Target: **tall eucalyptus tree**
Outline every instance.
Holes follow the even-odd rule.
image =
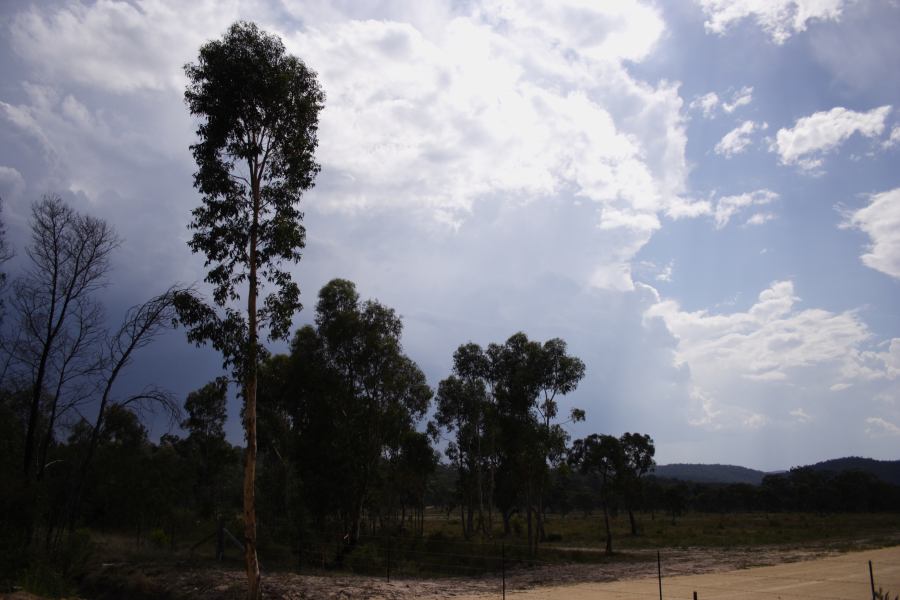
[[[199,118],[198,142],[190,147],[198,167],[193,183],[204,199],[193,212],[191,250],[206,255],[207,280],[213,287],[213,301],[224,316],[194,295],[183,294],[179,303],[181,321],[189,327],[188,339],[196,343],[210,343],[223,354],[225,366],[232,369],[242,388],[246,450],[244,484],[244,539],[249,599],[260,598],[260,574],[256,551],[255,481],[257,448],[256,401],[258,364],[262,350],[259,337],[267,327],[270,339],[286,339],[293,315],[300,309],[300,291],[285,264],[299,262],[306,238],[299,203],[304,192],[312,187],[320,168],[313,155],[317,145],[318,116],[325,98],[315,74],[300,59],[287,53],[281,40],[248,22],[235,22],[220,39],[202,45],[197,62],[184,66],[189,82],[184,96],[191,114]],[[264,283],[274,289],[260,301]],[[245,310],[238,310],[232,305],[243,297]]]

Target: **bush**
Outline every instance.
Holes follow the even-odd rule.
[[[161,528],[156,528],[151,531],[148,537],[149,540],[152,545],[157,548],[164,548],[169,546],[171,542],[170,536]]]
[[[381,569],[386,567],[385,559],[374,544],[359,544],[346,557],[346,566],[352,571],[358,573],[371,574]]]

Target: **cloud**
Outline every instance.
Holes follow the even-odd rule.
[[[728,158],[736,154],[742,153],[751,143],[750,137],[755,131],[766,128],[766,124],[758,125],[753,121],[747,120],[738,127],[725,134],[718,144],[715,146],[714,151]]]
[[[869,330],[853,310],[837,313],[815,308],[800,309],[792,281],[777,281],[760,293],[755,303],[745,311],[715,314],[704,310],[686,312],[673,300],[661,299],[644,312],[646,323],[662,322],[676,341],[672,364],[689,369],[694,393],[697,423],[709,426],[743,429],[765,425],[775,407],[771,404],[781,398],[784,402],[805,387],[816,388],[845,380],[871,337]],[[791,393],[779,393],[771,386],[782,386]]]
[[[747,105],[752,102],[753,86],[745,86],[732,94],[731,102],[726,102],[720,99],[719,95],[714,92],[710,92],[704,95],[695,97],[688,106],[690,110],[697,110],[701,111],[704,117],[708,119],[716,117],[717,109],[721,107],[724,112],[730,114],[742,106]]]
[[[0,199],[6,194],[18,195],[21,192],[25,185],[24,179],[19,171],[14,168],[0,165]]]
[[[812,421],[812,417],[805,412],[802,408],[797,408],[790,411],[789,415],[795,418],[798,423],[804,424],[808,423]]]
[[[596,205],[598,229],[623,240],[591,277],[594,286],[632,290],[629,262],[659,226],[658,215],[679,202],[686,185],[685,134],[677,85],[663,82],[653,87],[632,78],[620,61],[640,59],[652,50],[663,26],[656,12],[628,4],[600,7],[573,2],[525,7],[518,3],[486,3],[475,16],[459,16],[446,23],[441,35],[428,37],[408,24],[380,21],[348,21],[321,30],[312,26],[289,37],[286,43],[318,68],[329,97],[321,124],[323,174],[328,171],[329,194],[321,199],[328,209],[355,215],[367,210],[400,209],[437,217],[455,226],[469,217],[475,204],[483,198],[499,196],[520,204],[570,194]]]
[[[773,213],[756,213],[749,218],[745,223],[746,226],[755,226],[764,224],[775,219],[776,215]]]
[[[670,202],[665,214],[675,220],[683,218],[694,218],[707,215],[712,213],[712,204],[707,200],[692,201],[684,198],[677,198]]]
[[[892,147],[900,143],[900,125],[895,124],[893,127],[889,136],[882,144],[883,148],[887,149]]]
[[[211,32],[219,33],[239,16],[234,3],[196,2],[181,5],[165,2],[141,0],[131,3],[102,0],[92,4],[79,3],[69,4],[51,11],[40,11],[34,6],[15,15],[10,25],[10,41],[13,49],[49,80],[63,80],[122,94],[145,90],[181,90],[185,81],[179,66],[193,59],[197,48],[210,37]]]
[[[232,20],[249,17],[282,36],[288,48],[317,71],[328,96],[321,118],[318,158],[323,167],[315,192],[317,207],[353,217],[379,211],[402,211],[416,216],[426,229],[436,224],[454,229],[471,216],[477,203],[499,198],[517,204],[571,197],[595,206],[597,235],[610,240],[611,251],[598,255],[593,284],[632,290],[629,262],[659,227],[659,214],[693,215],[681,198],[687,186],[686,134],[677,82],[643,83],[631,75],[624,61],[642,61],[653,52],[666,27],[657,9],[635,1],[597,5],[576,0],[550,4],[491,1],[476,6],[422,10],[386,3],[377,10],[362,5],[313,2],[300,9],[291,5],[269,8],[254,0],[234,3],[196,2],[185,8],[175,2],[140,0],[133,3],[96,2],[47,10],[25,9],[12,18],[12,46],[55,98],[8,106],[55,157],[60,180],[94,198],[109,190],[126,196],[139,191],[127,182],[103,179],[98,153],[74,151],[78,132],[87,132],[98,147],[112,148],[129,138],[154,145],[155,154],[183,155],[191,134],[180,98],[184,83],[182,64],[196,58],[197,48],[207,39],[218,37]],[[122,96],[148,110],[141,119],[119,117]],[[76,86],[87,86],[107,104],[102,111],[83,99]],[[148,123],[179,134],[164,138],[134,127]]]
[[[860,257],[864,265],[900,280],[900,187],[891,190],[872,195],[868,205],[849,214],[841,227],[846,228],[854,228],[868,234],[870,241],[867,251]]]
[[[658,281],[670,283],[673,279],[674,261],[670,261],[656,276],[655,279]]]
[[[900,427],[891,422],[879,417],[870,417],[865,420],[867,424],[866,430],[866,434],[872,437],[891,436],[891,437],[900,436]]]
[[[734,93],[731,103],[723,103],[722,107],[725,112],[730,114],[740,107],[750,104],[752,101],[753,86],[746,86]]]
[[[698,0],[707,18],[704,25],[707,31],[723,35],[736,23],[746,18],[754,20],[771,38],[777,44],[782,44],[794,34],[805,31],[809,22],[816,20],[839,20],[847,0],[766,0],[761,2],[757,0]]]
[[[856,133],[871,138],[880,135],[885,127],[885,120],[891,110],[891,105],[885,105],[866,112],[858,112],[841,107],[835,107],[828,111],[817,112],[809,116],[798,119],[793,128],[783,128],[778,131],[773,149],[777,152],[782,163],[788,165],[797,165],[806,170],[818,168],[823,162],[822,155],[835,148]]]
[[[720,103],[718,95],[714,92],[710,92],[704,95],[696,97],[690,104],[689,107],[692,110],[701,110],[705,118],[711,118],[715,116],[716,110]]]
[[[780,197],[777,193],[767,189],[762,189],[738,195],[724,196],[717,201],[714,216],[716,229],[721,229],[725,227],[733,216],[738,212],[743,209],[750,206],[759,206],[769,204]],[[763,224],[764,220],[752,223],[746,222],[749,224]],[[755,215],[749,220],[762,218]]]

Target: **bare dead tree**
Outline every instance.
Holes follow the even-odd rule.
[[[26,423],[26,432],[23,456],[23,478],[26,483],[33,477],[42,397],[47,393],[48,382],[53,381],[54,360],[66,355],[65,340],[78,339],[79,335],[69,331],[70,322],[79,320],[79,311],[87,308],[91,294],[105,285],[111,252],[121,244],[118,236],[105,221],[76,212],[57,195],[46,195],[32,207],[31,244],[26,250],[31,264],[15,282],[12,304],[22,334],[20,343],[13,348],[16,360],[30,375],[31,398]]]
[[[107,339],[102,370],[102,394],[92,429],[89,444],[82,461],[78,480],[76,484],[69,524],[73,524],[78,513],[83,485],[98,444],[106,413],[111,403],[116,403],[112,394],[116,381],[124,369],[132,362],[135,352],[151,343],[158,335],[176,324],[175,297],[183,291],[174,287],[142,304],[130,307],[120,328]],[[176,422],[180,419],[180,408],[171,394],[157,388],[149,388],[118,403],[137,411],[161,409],[169,415],[171,421]]]
[[[40,446],[37,473],[37,479],[42,480],[46,466],[48,450],[53,439],[58,421],[69,411],[80,405],[90,401],[98,390],[97,376],[101,373],[103,364],[102,357],[98,351],[106,335],[103,323],[104,313],[101,306],[92,300],[83,298],[78,300],[72,315],[72,323],[60,338],[60,343],[52,358],[55,383],[53,390],[49,395],[49,405],[46,409],[47,420]]]
[[[0,221],[0,265],[2,265],[11,259],[14,255],[14,254],[7,241],[5,227],[2,221]],[[0,271],[0,292],[3,292],[6,286],[6,272]],[[1,322],[4,314],[4,308],[3,299],[0,297],[0,320]],[[0,212],[2,212],[2,198],[0,198]]]

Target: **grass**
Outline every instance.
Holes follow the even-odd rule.
[[[672,521],[671,517],[657,513],[654,517],[644,513],[636,515],[641,535],[632,536],[627,515],[621,514],[611,520],[614,550],[626,550],[695,547],[738,547],[778,545],[794,546],[809,545],[827,545],[850,549],[863,540],[870,546],[887,545],[900,542],[900,514],[859,514],[751,513],[730,514],[688,513]],[[603,549],[605,542],[605,533],[601,515],[584,516],[571,514],[567,516],[548,515],[545,530],[549,541],[543,544],[543,548],[584,548]],[[433,515],[426,522],[426,535],[438,532],[450,539],[462,539],[459,519]],[[506,539],[508,544],[527,544],[527,529],[520,522],[517,533]],[[502,537],[502,525],[495,524],[495,537]]]

